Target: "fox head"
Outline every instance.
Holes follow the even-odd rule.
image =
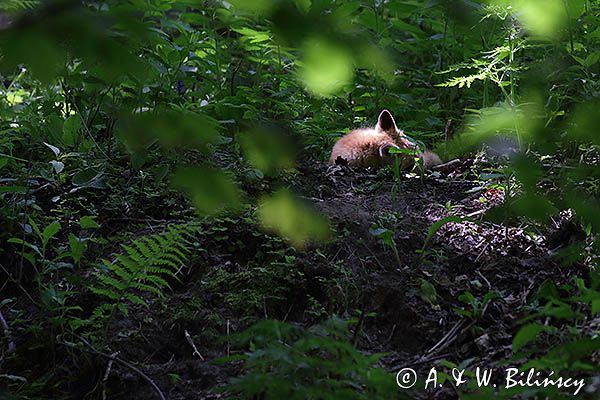
[[[377,131],[385,133],[389,135],[399,147],[406,148],[416,148],[416,145],[407,138],[402,130],[398,128],[392,115],[391,112],[384,108],[379,115],[376,127],[375,128]],[[386,149],[380,149],[380,155],[382,155],[382,151]]]

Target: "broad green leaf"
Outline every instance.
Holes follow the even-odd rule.
[[[42,252],[39,248],[39,247],[35,245],[23,240],[19,238],[11,238],[7,240],[7,242],[13,244],[22,245],[29,248],[33,250],[40,256],[42,256]],[[34,264],[34,262],[31,263]]]
[[[172,179],[172,185],[176,188],[181,189],[189,195],[197,210],[201,214],[211,214],[220,212],[226,209],[231,209],[238,206],[240,196],[239,189],[230,176],[222,171],[205,167],[188,167],[176,171]]]
[[[82,218],[81,216],[79,223],[81,228],[84,229],[95,229],[100,227],[100,225],[95,221],[95,217],[93,216],[83,216]]]
[[[93,168],[87,168],[75,174],[72,179],[72,183],[76,186],[75,190],[79,189],[88,188],[104,189],[105,185],[103,179],[104,173]]]
[[[437,299],[437,292],[435,288],[431,283],[424,279],[420,278],[419,293],[424,300],[431,304],[435,304]]]
[[[51,160],[50,163],[57,174],[61,173],[64,169],[64,163],[60,162],[61,161]]]
[[[600,313],[600,299],[595,299],[591,301],[591,306],[592,316],[596,316],[599,311]]]
[[[58,156],[61,152],[61,150],[57,147],[45,142],[44,141],[44,145],[45,145],[53,152],[55,156]]]
[[[50,239],[54,237],[60,230],[61,226],[59,222],[55,221],[50,224],[46,227],[42,233],[42,239],[43,247],[47,247],[46,246]]]
[[[63,143],[67,146],[73,146],[77,141],[79,137],[79,133],[82,125],[81,117],[77,114],[69,116],[65,121],[63,125],[63,136],[62,134]]]
[[[264,227],[277,233],[286,238],[294,245],[300,247],[305,245],[309,242],[316,242],[326,240],[329,235],[329,225],[327,219],[318,213],[285,190],[281,190],[270,197],[264,197],[261,201],[258,211],[258,217]]]
[[[244,0],[229,0],[228,3],[232,4],[237,8],[243,10],[250,11],[259,14],[265,13],[272,9],[275,3],[274,0],[250,0],[252,1]]]
[[[547,326],[539,324],[534,323],[523,326],[514,337],[512,346],[513,352],[517,352],[519,350],[528,343],[535,339],[541,332],[544,332],[550,330]]]
[[[431,239],[440,228],[449,223],[458,223],[467,221],[472,222],[469,218],[460,216],[449,216],[437,221],[430,226],[428,230],[428,233],[425,239],[424,243],[423,248],[425,248]]]
[[[354,74],[353,59],[344,47],[330,41],[322,37],[317,37],[306,41],[302,47],[302,61],[300,65],[299,74],[300,79],[305,83],[310,91],[318,95],[329,97],[339,92],[352,81]]]
[[[285,136],[282,132],[268,131],[263,131],[259,130],[246,133],[239,136],[239,141],[246,158],[254,167],[267,174],[273,174],[294,167],[294,148],[290,139]]]
[[[22,194],[27,192],[27,188],[23,186],[14,186],[10,185],[12,186],[0,186],[0,193],[20,193]]]

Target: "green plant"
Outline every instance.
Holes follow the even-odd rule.
[[[184,266],[189,254],[190,240],[198,228],[193,225],[170,225],[163,232],[144,236],[133,241],[128,245],[122,245],[124,254],[115,254],[113,261],[103,260],[100,270],[95,273],[95,282],[89,286],[91,292],[103,298],[103,303],[96,307],[88,319],[72,319],[71,327],[76,328],[82,325],[104,326],[106,330],[118,311],[127,317],[129,313],[129,304],[148,306],[142,295],[164,296],[164,290],[171,288],[167,279],[177,279],[177,275]]]
[[[458,297],[457,299],[469,307],[467,308],[454,308],[453,310],[457,313],[463,316],[476,320],[481,319],[484,315],[490,302],[495,299],[500,298],[500,294],[496,291],[491,291],[485,294],[482,299],[477,299],[471,292],[467,291]]]
[[[374,236],[380,239],[381,243],[392,251],[395,260],[399,268],[401,268],[402,264],[398,250],[397,246],[394,239],[394,232],[388,229],[382,227],[376,224],[371,226],[370,233]]]
[[[265,399],[280,399],[284,397],[292,399],[388,399],[401,397],[393,376],[373,366],[381,355],[364,355],[355,349],[348,340],[347,325],[340,320],[332,319],[322,324],[306,329],[298,326],[270,320],[260,322],[233,337],[236,344],[250,347],[248,353],[241,356],[233,356],[221,361],[244,360],[244,373],[241,377],[233,379],[223,390],[240,398],[249,399],[259,397]]]
[[[71,270],[75,267],[74,263],[68,262],[69,257],[75,264],[79,264],[87,248],[87,239],[79,237],[72,233],[68,235],[68,248],[58,248],[57,254],[49,254],[48,249],[51,240],[56,239],[62,229],[61,224],[57,221],[51,223],[42,230],[31,217],[28,222],[25,226],[25,230],[29,232],[33,239],[18,238],[14,237],[8,239],[8,243],[10,243],[21,246],[21,254],[23,258],[27,260],[36,271],[36,278],[40,283],[43,279],[43,275],[62,269],[67,269]],[[99,227],[92,217],[86,216],[81,218],[79,224],[82,229],[94,229]]]
[[[0,6],[0,10],[15,11],[26,9],[32,9],[39,5],[39,0],[5,0]]]

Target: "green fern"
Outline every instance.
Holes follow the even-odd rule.
[[[96,282],[89,288],[93,293],[105,298],[106,302],[96,308],[88,322],[97,323],[102,321],[106,324],[118,311],[128,316],[130,304],[139,305],[147,305],[142,297],[144,294],[162,297],[166,289],[171,289],[167,279],[177,279],[176,273],[187,260],[191,238],[198,228],[192,225],[174,225],[168,227],[161,233],[145,236],[135,240],[128,245],[121,245],[125,253],[114,255],[114,261],[103,259],[102,264],[104,270],[95,274]]]
[[[5,11],[19,11],[23,10],[32,9],[39,5],[39,0],[3,0],[0,5],[0,10]]]

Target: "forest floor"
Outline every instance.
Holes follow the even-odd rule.
[[[484,221],[484,217],[503,203],[503,192],[475,179],[473,160],[460,162],[449,172],[428,174],[422,178],[414,174],[405,174],[396,182],[390,172],[351,169],[347,167],[310,163],[299,167],[297,173],[289,179],[293,190],[328,217],[337,239],[300,251],[289,248],[282,240],[261,232],[250,210],[237,217],[215,218],[206,228],[196,244],[195,255],[188,270],[166,298],[146,307],[134,307],[128,317],[119,316],[111,325],[108,346],[124,360],[139,366],[171,399],[225,398],[223,394],[213,391],[241,372],[241,362],[215,363],[219,358],[244,351],[231,346],[227,337],[261,318],[274,318],[293,323],[312,324],[335,315],[357,321],[351,328],[357,348],[367,353],[386,353],[380,364],[393,373],[407,366],[424,373],[443,359],[470,368],[495,367],[512,356],[511,342],[530,298],[547,278],[558,284],[571,281],[573,275],[583,274],[582,267],[561,267],[554,250],[567,244],[579,229],[567,216],[543,231],[529,232],[515,222],[503,224]],[[133,370],[115,363],[107,380],[102,384],[107,358],[87,354],[87,362],[79,364],[79,374],[64,366],[74,397],[97,397],[105,389],[111,398],[150,399],[156,396],[152,387]],[[451,386],[429,395],[412,394],[412,398],[456,398]],[[451,215],[459,217],[441,227],[426,241],[431,224]],[[140,235],[156,228],[156,218],[152,224],[140,225]],[[111,224],[112,231],[134,227]]]

